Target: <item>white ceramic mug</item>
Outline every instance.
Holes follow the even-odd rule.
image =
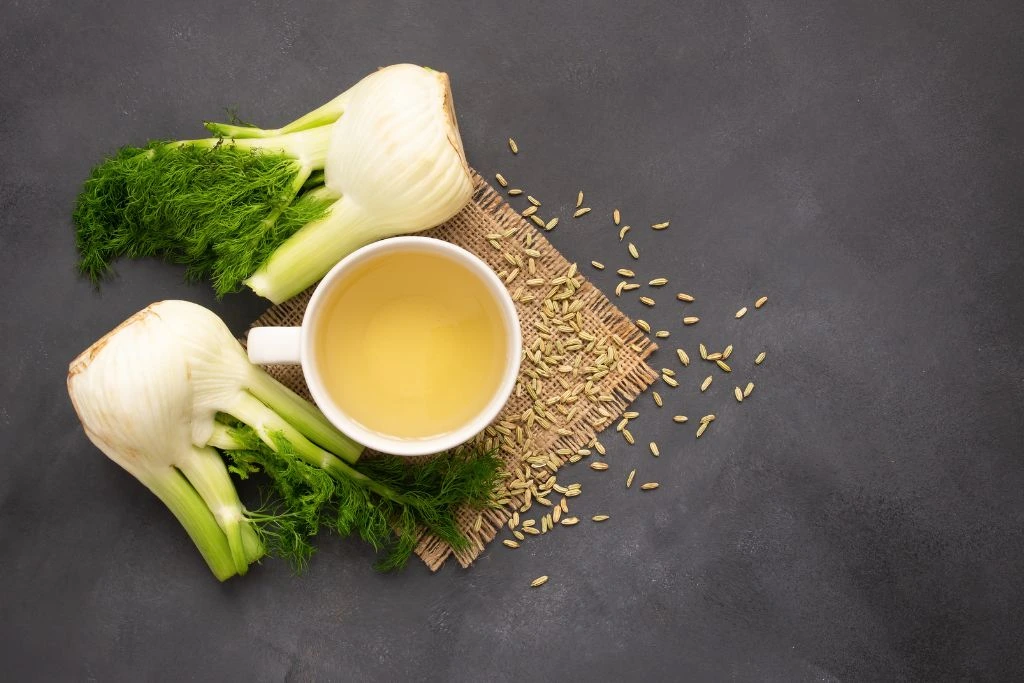
[[[359,249],[335,265],[317,286],[305,311],[301,327],[261,327],[250,329],[246,346],[250,361],[257,364],[300,364],[311,395],[322,412],[340,431],[368,448],[391,454],[408,456],[432,454],[452,448],[471,439],[495,419],[511,393],[519,371],[522,349],[522,336],[516,309],[505,286],[489,266],[470,252],[442,240],[413,236],[403,236],[382,240]],[[504,363],[502,378],[489,402],[472,420],[456,429],[435,437],[416,439],[394,437],[367,429],[347,415],[331,398],[324,385],[313,348],[314,340],[313,326],[332,290],[358,265],[383,254],[409,251],[423,251],[444,255],[476,274],[494,300],[501,315],[508,337],[506,358],[497,360]]]

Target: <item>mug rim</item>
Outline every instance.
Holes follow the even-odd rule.
[[[375,242],[356,250],[337,263],[316,286],[304,313],[300,329],[300,364],[308,388],[317,406],[334,426],[365,447],[388,454],[402,456],[421,456],[445,451],[468,441],[486,428],[497,416],[508,401],[517,380],[522,354],[522,331],[517,311],[509,293],[501,280],[486,262],[466,249],[443,240],[424,236],[396,236]],[[324,297],[353,267],[381,253],[416,249],[445,254],[468,268],[480,278],[500,310],[508,341],[504,369],[500,382],[487,403],[472,420],[452,431],[431,438],[409,439],[390,436],[368,429],[352,418],[333,400],[321,381],[321,374],[316,365],[312,330]]]

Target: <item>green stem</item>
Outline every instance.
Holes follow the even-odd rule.
[[[212,572],[218,580],[223,581],[236,574],[236,565],[227,539],[210,509],[196,490],[177,469],[169,468],[167,473],[149,487],[171,511],[182,525],[200,552]]]
[[[243,392],[236,399],[227,414],[251,426],[261,440],[277,453],[278,447],[273,435],[278,434],[288,441],[299,457],[308,464],[323,469],[335,479],[343,481],[355,481],[383,497],[404,505],[406,502],[402,496],[388,487],[380,484],[352,467],[332,453],[321,448],[309,440],[279,415],[248,393]],[[221,444],[226,443],[222,437],[218,435],[218,444],[210,443],[226,450],[234,450]],[[235,449],[243,446],[236,443]]]
[[[381,237],[378,224],[350,200],[343,197],[332,205],[327,216],[304,226],[280,245],[266,262],[243,283],[253,291],[275,303],[279,303],[296,295],[320,279],[340,260],[357,249]]]
[[[227,540],[235,566],[235,572],[242,576],[247,573],[249,562],[243,541],[243,527],[248,524],[243,515],[241,502],[231,481],[223,461],[212,448],[193,448],[192,452],[179,460],[179,469],[203,500],[214,515]]]
[[[233,145],[237,148],[251,150],[263,150],[284,153],[295,158],[310,171],[316,171],[324,168],[331,131],[329,126],[307,130],[254,139],[238,139],[208,138],[174,141],[167,146],[192,146],[210,148],[220,145]],[[147,152],[152,156],[153,150]]]
[[[249,383],[251,393],[263,403],[296,428],[302,435],[346,461],[353,464],[358,460],[365,447],[350,439],[335,428],[315,406],[279,382],[262,370],[255,367]]]
[[[326,126],[335,122],[343,113],[351,96],[351,88],[323,105],[282,127],[275,129],[263,129],[255,127],[211,122],[205,122],[204,126],[214,135],[238,139],[263,138]]]

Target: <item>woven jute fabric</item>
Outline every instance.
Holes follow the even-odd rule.
[[[525,351],[553,360],[558,366],[539,365],[524,357],[517,388],[497,419],[477,440],[486,446],[497,448],[513,477],[545,455],[550,464],[534,477],[541,481],[579,449],[592,445],[598,433],[618,420],[625,408],[659,376],[644,360],[657,348],[642,332],[547,241],[535,227],[512,208],[476,172],[473,200],[449,222],[422,234],[459,245],[486,261],[504,280],[517,305]],[[448,544],[425,533],[415,552],[435,572],[452,553],[464,568],[470,565],[524,501],[513,491],[506,506],[483,511],[464,509],[457,515],[462,530],[471,541],[468,549],[454,552]],[[252,326],[299,326],[311,293],[310,289],[299,296],[267,310]],[[299,366],[269,366],[270,374],[308,399],[309,395]],[[594,374],[595,362],[608,367],[607,374]]]

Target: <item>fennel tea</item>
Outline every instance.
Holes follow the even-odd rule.
[[[314,352],[326,392],[343,412],[367,429],[388,436],[407,439],[426,439],[449,433],[471,422],[487,405],[500,386],[506,361],[508,337],[499,306],[479,276],[462,264],[442,254],[414,250],[382,253],[357,265],[326,297],[314,335]]]

